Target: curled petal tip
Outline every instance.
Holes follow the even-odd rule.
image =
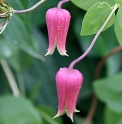
[[[57,114],[52,118],[54,119],[62,115]]]
[[[52,118],[54,119],[64,114],[64,111],[63,113],[59,113],[59,112]]]
[[[75,109],[74,112],[81,112],[79,110]]]
[[[68,54],[64,53],[60,53],[60,55],[65,56],[70,56]]]
[[[68,52],[64,49],[60,49],[60,48],[57,44],[57,49],[60,55],[65,56],[70,56],[65,52]]]
[[[70,56],[65,52],[59,51],[59,48],[58,50],[60,55],[65,56]]]
[[[47,50],[49,51],[45,54],[45,56],[49,55],[52,55],[54,53],[54,49],[51,51]]]
[[[50,53],[48,52],[44,55],[47,56],[48,55],[52,55],[54,53]]]
[[[57,114],[52,118],[54,119],[60,116]]]
[[[73,123],[73,114],[68,114],[67,112],[67,115],[71,120]]]
[[[72,122],[73,124],[73,117],[70,118]]]

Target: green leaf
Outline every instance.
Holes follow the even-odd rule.
[[[40,116],[38,112],[31,103],[30,101],[21,96],[21,97],[16,98],[12,96],[8,95],[10,96],[4,96],[0,97],[0,123],[3,124],[42,124]]]
[[[102,26],[111,12],[112,10],[112,8],[108,3],[104,2],[99,2],[97,3],[90,8],[87,12],[83,20],[82,24],[81,35],[91,35],[97,33],[98,31]],[[113,14],[113,15],[106,26],[103,31],[104,31],[110,27],[114,22],[115,18],[115,14]]]
[[[43,120],[43,123],[46,124],[63,124],[62,118],[60,117],[61,118],[52,119],[56,113],[56,112],[47,106],[40,106],[39,105],[38,110]]]
[[[116,21],[117,20],[120,27],[121,29],[122,27],[122,8],[118,8],[120,9],[117,11]]]
[[[122,17],[122,9],[120,8],[117,13],[115,22],[114,27],[116,36],[120,45],[122,46],[122,21],[121,23]]]
[[[28,0],[20,0],[19,3],[20,1],[23,7],[24,5],[24,8],[28,9],[28,4],[29,4]],[[14,2],[15,2],[15,1],[14,0]]]
[[[13,16],[6,29],[3,33],[7,41],[17,45],[19,47],[23,50],[29,54],[33,57],[44,60],[43,56],[40,53],[34,44],[35,44],[31,36],[31,32],[28,30],[30,30],[29,25],[27,27],[26,22],[25,24],[26,20],[24,23],[24,20],[25,20],[27,19],[22,20],[17,16],[15,16],[17,15]]]
[[[120,114],[116,113],[110,109],[106,107],[105,110],[104,121],[105,119],[105,124],[122,124],[122,113]]]
[[[120,71],[121,71],[121,68],[120,68],[122,64],[122,57],[121,59],[122,55],[121,51],[116,54],[112,56],[108,59],[106,63],[106,67],[107,71],[106,70],[107,74],[106,72],[107,76],[111,76],[115,74]],[[116,62],[116,60],[117,60],[117,61]]]
[[[44,58],[39,51],[39,49],[34,45],[36,44],[32,37],[31,29],[29,22],[31,20],[30,16],[27,16],[30,14],[25,14],[27,13],[20,15],[13,15],[8,25],[3,33],[3,34],[5,37],[5,39],[9,42],[11,42],[11,44],[15,44],[20,48],[32,56],[32,57],[37,58],[43,60],[44,60]],[[11,7],[17,10],[21,10],[26,8],[27,9],[29,5],[30,7],[30,2],[28,0],[14,1],[8,0],[7,2],[9,3]]]
[[[75,5],[82,9],[87,10],[92,6],[98,2],[101,2],[101,0],[71,0]],[[112,6],[115,4],[114,0],[104,0],[104,2],[106,2]]]
[[[85,120],[86,119],[80,116],[74,115],[74,124],[83,124]],[[89,124],[93,124],[92,120]]]
[[[20,9],[26,8],[27,10],[28,6],[28,0],[19,0],[15,1],[7,0],[7,1],[12,8],[18,10],[22,10]]]
[[[122,7],[122,0],[116,0],[114,1]]]
[[[109,29],[101,33],[101,34],[98,38],[94,46],[91,50],[87,56],[94,57],[101,57],[105,56],[109,51],[110,53],[110,50],[118,45],[118,40],[117,42],[116,36],[114,31],[114,27],[112,25]],[[94,37],[94,35],[84,36],[79,35],[81,22],[82,19],[81,16],[78,16],[78,17],[75,22],[73,28],[75,32],[75,34],[78,39],[80,46],[81,50],[85,51],[89,46]],[[114,65],[117,66],[118,66],[118,64]],[[119,62],[118,60],[117,62]],[[110,36],[112,37],[109,37]],[[121,57],[120,58],[121,60]]]
[[[17,53],[10,58],[9,59],[8,61],[11,66],[18,72],[22,72],[29,68],[32,63],[33,59],[32,56],[31,56],[26,52],[20,49]]]
[[[3,69],[0,65],[0,94],[6,93],[5,94],[9,93],[10,89],[10,87],[8,85],[8,80],[6,78],[5,74],[3,73]]]
[[[122,113],[122,71],[121,73],[117,74],[114,76],[109,77],[102,79],[97,80],[93,82],[93,86],[95,94],[97,95],[100,100],[106,103],[109,108],[115,112],[120,113]]]
[[[1,34],[0,36],[0,58],[10,58],[16,54],[16,51],[17,53],[19,49],[17,45],[16,47],[16,44],[11,44],[11,42],[8,42]]]
[[[41,4],[41,5],[31,12],[29,13],[30,17],[30,20],[33,25],[33,21],[35,25],[39,25],[44,26],[45,22],[45,15],[46,11],[50,8],[56,7],[57,5],[57,0],[53,0],[53,2],[50,0],[46,0],[45,2]],[[32,6],[38,2],[40,0],[29,0],[30,6]]]
[[[54,57],[52,56],[47,56],[49,57],[45,57],[45,62],[39,61],[41,60],[34,59],[34,60],[31,66],[24,74],[24,78],[26,83],[27,89],[29,89],[29,93],[33,91],[34,90],[33,88],[35,84],[35,83],[39,83],[39,91],[38,96],[35,96],[36,98],[33,97],[33,94],[32,94],[29,96],[33,99],[37,99],[38,97],[38,102],[45,105],[48,105],[54,108],[55,109],[57,109],[57,97],[55,83],[55,79],[54,79],[56,72],[57,69],[58,71],[57,65],[54,60]],[[41,32],[40,32],[35,28],[33,28],[33,37],[35,40],[40,42],[40,44],[39,46],[42,53],[45,54],[46,52],[47,45],[46,44],[46,40]]]
[[[57,103],[57,96],[54,77],[55,77],[56,70],[56,65],[52,58],[46,58],[45,62],[41,62],[38,60],[34,61],[32,65],[24,74],[24,80],[26,83],[26,88],[28,89],[28,93],[34,92],[33,91],[34,89],[32,88],[36,85],[35,84],[39,83],[39,91],[37,95],[38,96],[33,97],[33,94],[28,95],[33,99],[33,100],[38,99],[38,102],[41,104],[43,104],[51,107],[55,109],[57,109],[58,104]],[[55,65],[55,66],[51,66],[54,65]]]

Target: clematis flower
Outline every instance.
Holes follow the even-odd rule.
[[[49,9],[46,13],[46,21],[48,32],[49,42],[48,53],[47,51],[46,55],[50,55],[53,54],[54,51],[56,46],[57,46],[57,48],[60,54],[65,56],[69,56],[66,53],[65,44],[66,46],[66,39],[69,26],[70,22],[70,18],[71,18],[70,14],[67,10],[60,8],[53,8]]]
[[[62,68],[57,72],[56,77],[56,82],[58,97],[58,111],[55,117],[54,115],[54,119],[55,118],[59,116],[60,116],[66,112],[67,116],[71,118],[71,119],[73,123],[73,114],[74,112],[78,112],[80,111],[76,110],[76,104],[80,90],[82,86],[83,81],[83,77],[81,73],[81,72],[77,71],[79,70],[73,69],[69,69],[65,67],[63,68]]]

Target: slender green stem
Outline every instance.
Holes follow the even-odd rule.
[[[30,8],[23,10],[13,10],[13,13],[16,14],[21,14],[29,12],[33,10],[43,3],[45,0],[42,0],[40,1]]]
[[[105,27],[109,21],[112,16],[115,12],[118,7],[118,4],[115,4],[113,10],[112,11],[104,23],[95,36],[92,41],[90,45],[86,51],[79,57],[70,63],[72,64],[69,65],[69,69],[72,69],[76,63],[77,63],[83,59],[90,51],[95,43],[98,37]]]
[[[12,91],[15,97],[18,97],[20,94],[16,81],[14,78],[14,77],[12,73],[6,60],[2,59],[1,61],[0,59],[0,62],[4,71],[7,78]]]

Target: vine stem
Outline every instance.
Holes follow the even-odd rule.
[[[36,8],[46,0],[42,0],[40,1],[33,6],[27,9],[23,10],[13,10],[13,14],[21,14],[29,12],[35,9]]]
[[[92,41],[90,45],[86,51],[79,57],[70,63],[72,64],[69,65],[69,69],[71,69],[75,66],[74,65],[80,61],[89,53],[92,48],[98,37],[105,27],[109,21],[112,16],[115,12],[118,7],[117,3],[116,5],[115,3],[113,10],[112,11],[104,23],[95,36]]]
[[[57,8],[60,9],[63,3],[70,1],[68,0],[63,0],[59,2]]]
[[[7,78],[12,91],[15,97],[18,97],[20,94],[17,84],[12,73],[6,60],[2,59],[1,61],[0,59],[0,62],[4,71]]]
[[[100,61],[96,69],[95,74],[95,79],[99,79],[98,78],[100,74],[101,73],[99,73],[103,65],[108,58],[113,55],[122,50],[122,46],[119,46],[115,48],[107,55]]]
[[[115,48],[106,55],[105,57],[101,59],[96,68],[95,73],[95,79],[98,79],[100,75],[101,70],[104,64],[108,58],[122,50],[122,46],[118,46]],[[84,124],[89,124],[91,121],[95,111],[97,104],[97,98],[94,94],[92,101],[89,111],[85,119]]]

